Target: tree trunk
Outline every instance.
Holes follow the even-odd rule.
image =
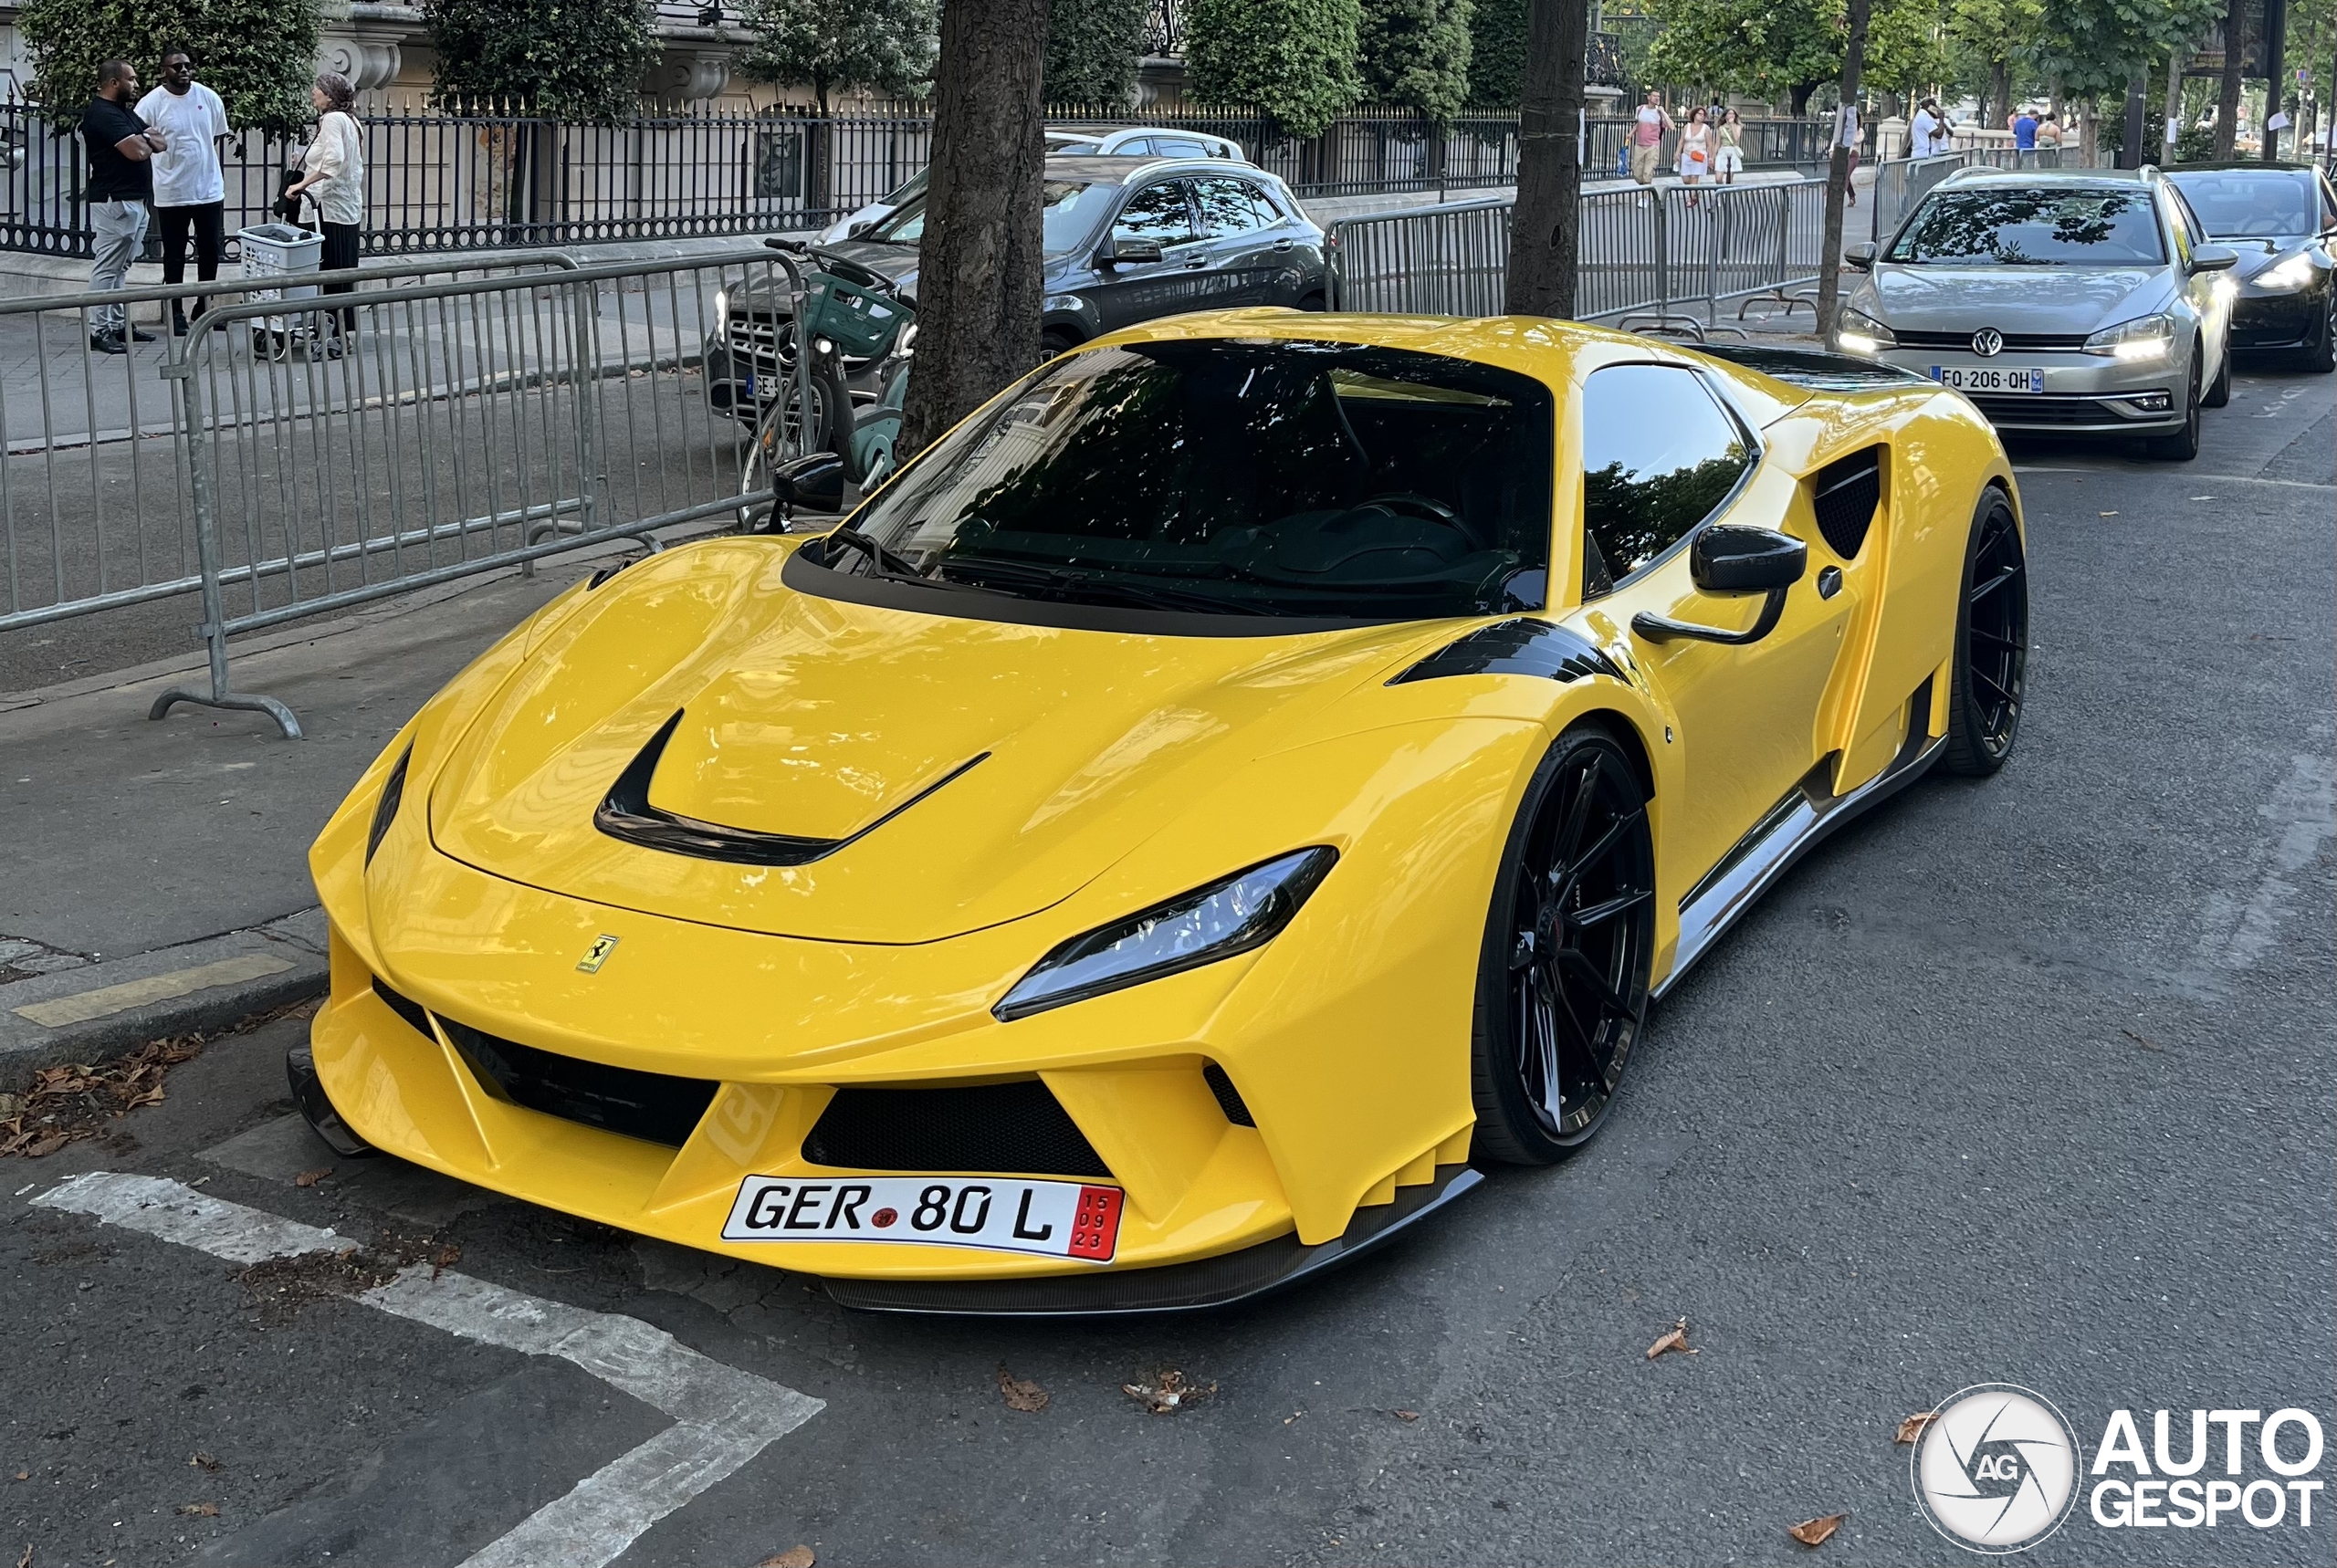
[[[2246,41],[2248,0],[2227,0],[2224,22],[2224,61],[2218,89],[2216,118],[2214,131],[2214,157],[2218,160],[2231,160],[2235,155],[2236,129],[2241,96]]]
[[[2288,0],[2264,0],[2264,37],[2262,64],[2267,79],[2265,118],[2267,124],[2260,136],[2262,158],[2269,162],[2277,159],[2279,132],[2268,125],[2272,116],[2283,110],[2288,94],[2284,63]]]
[[[1792,117],[1798,118],[1807,113],[1808,102],[1817,87],[1823,84],[1812,82],[1794,85],[1790,89],[1789,111]]]
[[[2183,117],[2183,68],[2187,57],[2184,49],[2178,47],[2170,50],[2164,116],[2164,123],[2161,158],[2162,167],[2178,162],[2177,149],[2179,131]]]
[[[1512,313],[1570,319],[1577,309],[1585,58],[1588,30],[1588,0],[1532,0],[1521,110],[1519,185],[1514,210],[1505,308]]]
[[[1984,113],[1983,123],[1987,130],[2004,129],[2003,123],[2008,116],[2011,103],[2010,62],[2001,59],[1991,62],[1989,73],[1989,102]]]
[[[2091,168],[2096,166],[2099,152],[2098,104],[2095,99],[2088,97],[2079,103],[2080,162],[2083,167]]]
[[[1870,0],[1849,0],[1846,47],[1827,183],[1817,317],[1821,339],[1830,340],[1836,329],[1840,290],[1840,267],[1846,203],[1849,193],[1851,139],[1847,133],[1856,115],[1871,11]]]
[[[2124,123],[2118,167],[2130,170],[2140,169],[2146,161],[2146,150],[2143,145],[2146,125],[2147,68],[2145,62],[2136,61],[2129,65],[2124,113]]]
[[[1050,0],[987,0],[943,8],[924,234],[916,290],[919,329],[902,433],[902,452],[917,452],[1036,363],[1039,355],[1043,270],[1042,187],[1044,160],[1041,90]]]

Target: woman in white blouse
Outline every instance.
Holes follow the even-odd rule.
[[[350,110],[356,95],[352,85],[341,73],[324,72],[317,76],[310,99],[320,116],[316,132],[301,159],[301,177],[284,190],[285,201],[297,204],[301,224],[322,234],[320,266],[326,272],[356,268],[363,215],[363,154],[362,134]],[[354,327],[354,311],[346,309],[330,314],[326,321],[335,329]],[[353,291],[353,282],[324,283],[323,294],[346,294]]]

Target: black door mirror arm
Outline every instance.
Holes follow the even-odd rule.
[[[1752,626],[1742,632],[1730,632],[1641,612],[1633,615],[1630,624],[1634,633],[1647,642],[1660,643],[1676,640],[1694,640],[1729,646],[1741,646],[1757,643],[1772,632],[1780,619],[1788,590],[1782,587],[1767,591],[1760,614]]]

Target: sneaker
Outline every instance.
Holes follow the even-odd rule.
[[[137,342],[151,342],[158,340],[156,335],[133,327],[129,333],[130,340]]]
[[[183,307],[174,300],[172,309],[172,334],[175,337],[185,337],[189,330],[187,319]]]
[[[89,339],[89,346],[92,350],[108,354],[118,355],[127,352],[127,346],[120,332],[109,329],[93,332]]]

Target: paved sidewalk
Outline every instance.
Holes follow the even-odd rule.
[[[413,596],[342,622],[290,627],[237,648],[232,667],[237,688],[281,697],[299,714],[309,738],[286,742],[264,716],[182,706],[159,723],[144,716],[154,695],[173,683],[201,684],[199,654],[0,700],[0,1090],[13,1090],[31,1067],[99,1059],[166,1034],[225,1028],[241,1017],[320,993],[325,982],[325,934],[305,864],[308,846],[359,773],[432,693],[510,626],[615,552],[554,558],[532,580],[504,572]]]

